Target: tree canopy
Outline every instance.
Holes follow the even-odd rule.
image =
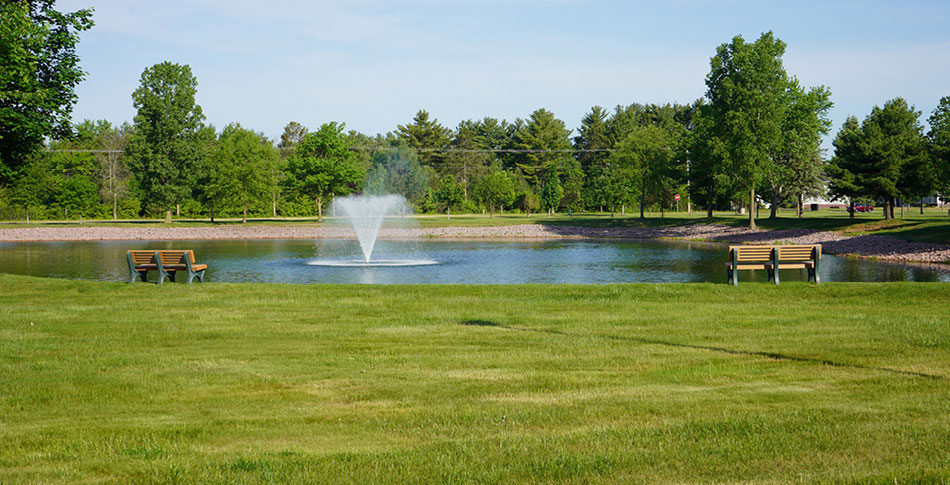
[[[203,156],[198,141],[204,118],[201,107],[196,104],[197,80],[188,65],[163,62],[146,69],[141,76],[140,85],[132,94],[133,104],[137,111],[127,152],[130,167],[136,175],[137,186],[146,205],[166,212],[166,221],[170,221],[171,208],[189,197],[193,181],[197,174],[196,167]]]
[[[93,27],[91,8],[69,13],[54,10],[54,0],[0,1],[0,186],[7,184],[26,162],[28,155],[40,149],[45,138],[68,138],[72,134],[71,115],[73,105],[77,99],[74,89],[84,78],[85,74],[80,67],[76,47],[79,41],[79,33]]]
[[[787,46],[769,31],[751,44],[738,35],[729,43],[720,45],[710,63],[711,69],[706,79],[708,104],[700,108],[700,116],[710,119],[714,150],[729,168],[729,172],[749,191],[749,208],[755,209],[755,188],[772,156],[779,149],[789,80],[781,60]],[[750,228],[755,228],[754,210],[749,211]]]
[[[288,158],[286,183],[294,190],[310,195],[316,203],[318,219],[322,221],[323,207],[336,196],[349,194],[359,189],[363,183],[366,173],[355,153],[349,149],[346,136],[343,131],[346,125],[333,122],[323,124],[316,132],[310,132],[297,144],[294,154]]]

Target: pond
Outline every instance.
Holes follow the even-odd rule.
[[[220,282],[404,284],[496,284],[551,283],[596,284],[635,282],[725,282],[726,244],[698,242],[635,240],[529,240],[503,241],[467,240],[379,241],[372,259],[406,259],[433,260],[439,264],[402,267],[313,266],[314,261],[340,260],[357,261],[361,256],[357,242],[348,240],[196,240],[192,241],[127,241],[0,243],[0,272],[46,277],[114,281],[128,281],[128,270],[125,255],[127,249],[194,249],[199,263],[208,263],[207,281]],[[914,266],[824,255],[819,273],[823,281],[943,281],[950,281],[950,266]],[[742,271],[740,281],[767,281],[765,271]],[[782,271],[782,281],[804,281],[806,272],[798,270]]]

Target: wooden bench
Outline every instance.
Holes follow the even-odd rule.
[[[193,250],[128,250],[127,254],[130,276],[129,284],[134,283],[138,277],[145,283],[148,271],[157,271],[159,275],[157,284],[162,284],[166,278],[175,282],[175,276],[178,271],[187,271],[187,283],[191,283],[196,277],[200,282],[204,282],[204,273],[207,268],[207,264],[196,264]]]
[[[738,285],[737,270],[748,270],[763,269],[768,271],[769,280],[776,284],[780,284],[779,269],[805,269],[808,273],[808,281],[814,280],[816,284],[821,284],[818,272],[821,255],[821,245],[792,245],[764,246],[763,245],[729,246],[729,261],[725,263],[727,271],[727,282]]]

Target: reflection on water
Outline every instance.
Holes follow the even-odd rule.
[[[208,264],[207,281],[230,282],[346,283],[382,284],[457,283],[493,284],[556,283],[596,284],[622,282],[725,282],[726,245],[705,242],[588,240],[582,241],[379,241],[373,258],[433,260],[440,264],[411,267],[341,267],[308,265],[315,259],[352,259],[361,254],[356,242],[347,240],[260,240],[206,241],[114,241],[90,242],[0,243],[0,272],[49,277],[115,281],[127,281],[129,275],[124,252],[129,249],[194,249],[199,262]],[[914,266],[824,255],[820,276],[824,281],[950,281],[950,266]],[[742,271],[740,281],[767,281],[765,271]],[[805,281],[804,271],[788,270],[782,273],[782,281]]]

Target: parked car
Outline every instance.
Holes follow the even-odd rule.
[[[858,204],[854,206],[854,211],[857,212],[869,212],[873,211],[873,206],[868,204]],[[848,210],[851,211],[851,209],[849,206]]]

